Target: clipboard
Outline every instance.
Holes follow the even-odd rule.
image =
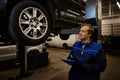
[[[61,59],[62,61],[70,65],[72,65],[76,62],[74,60],[68,59]]]

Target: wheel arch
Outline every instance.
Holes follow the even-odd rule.
[[[35,47],[31,47],[27,49],[27,54],[32,51],[36,51],[40,52],[40,50],[36,45]]]
[[[68,40],[70,36],[69,34],[59,34],[60,39],[64,40]]]
[[[39,53],[41,52],[37,49],[30,49],[27,51],[27,55],[29,55],[31,53],[35,53],[35,52]]]
[[[49,0],[33,0],[35,1],[42,5],[48,12],[49,15],[51,20],[50,20],[52,24],[51,23],[51,27],[54,21],[55,17],[54,9],[53,2],[52,2]]]
[[[53,25],[54,19],[55,15],[54,17],[55,12],[54,14],[53,2],[50,2],[50,0],[15,0],[13,3],[13,0],[6,0],[5,5],[6,3],[6,7],[7,11],[6,9],[7,12],[6,12],[9,17],[10,13],[16,4],[17,4],[22,1],[33,1],[39,3],[41,5],[47,10],[51,20],[51,22]],[[9,14],[8,15],[8,13],[9,13]],[[51,25],[51,26],[52,26],[52,25]]]

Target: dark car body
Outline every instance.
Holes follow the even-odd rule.
[[[120,44],[120,36],[105,36],[107,37],[103,37],[103,41],[102,44],[104,48],[104,49],[115,50],[120,50],[120,46],[119,48]]]
[[[63,29],[76,28],[80,26],[85,20],[85,7],[86,3],[82,0],[13,0],[0,0],[0,35],[9,39],[11,39],[10,38],[12,34],[12,38],[18,39],[26,43],[26,44],[33,45],[39,44],[45,41],[49,35],[50,32],[57,34]],[[43,12],[42,20],[44,18],[41,23],[44,23],[40,25],[45,26],[45,29],[44,27],[40,27],[40,29],[36,28],[36,24],[39,28],[40,23],[39,25],[41,19],[39,20],[38,21],[38,16],[36,16],[36,14],[38,15],[38,12],[40,16]],[[25,34],[25,30],[26,24],[32,27],[32,28],[28,29],[30,31],[26,33]],[[29,23],[26,23],[25,25],[25,21],[29,21]],[[32,12],[29,11],[32,10],[36,10]],[[35,29],[33,29],[34,26]],[[35,18],[34,16],[35,15]],[[31,22],[32,21],[34,22]],[[30,34],[27,34],[28,33]]]

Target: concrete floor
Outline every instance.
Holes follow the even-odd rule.
[[[30,76],[22,79],[20,80],[68,80],[68,73],[71,66],[70,66],[60,60],[63,58],[66,58],[70,51],[70,49],[66,50],[65,50],[58,48],[48,48],[49,56],[50,60],[50,64],[47,66],[43,68],[32,70],[30,70],[34,73]],[[107,66],[105,72],[102,72],[101,75],[101,80],[120,80],[120,51],[118,52],[113,52],[109,51],[111,52],[106,52],[107,58]],[[0,80],[8,80],[8,77],[12,77],[13,75],[13,77],[19,74],[19,69],[13,69],[8,71],[2,72],[0,72]]]
[[[105,72],[104,71],[101,75],[101,80],[120,80],[120,51],[108,51],[110,52],[106,52],[107,58],[107,66]]]

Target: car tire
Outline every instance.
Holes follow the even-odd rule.
[[[65,42],[63,45],[63,49],[68,49],[68,46]]]
[[[34,69],[39,67],[40,65],[40,52],[37,50],[31,50],[27,55],[27,61],[28,69]]]
[[[45,45],[46,47],[50,47],[48,43],[45,43]]]
[[[22,1],[16,5],[12,10],[12,11],[10,15],[9,24],[9,31],[11,36],[15,41],[19,40],[23,42],[27,45],[38,45],[42,43],[46,40],[49,35],[51,27],[50,18],[48,14],[48,13],[44,7],[37,3],[33,1]]]

